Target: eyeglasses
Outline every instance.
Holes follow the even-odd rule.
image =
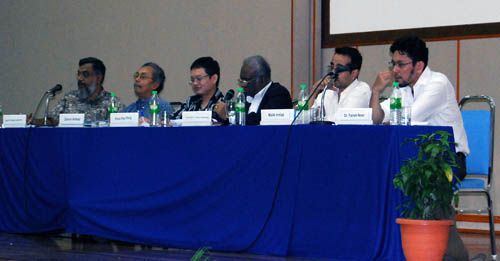
[[[327,71],[329,72],[336,71],[334,72],[340,73],[348,71],[352,71],[349,65],[336,64],[338,65],[334,67],[334,65],[335,64],[331,63],[327,66]]]
[[[140,80],[153,79],[153,78],[149,76],[145,73],[141,73],[137,72],[133,74],[133,79],[135,80],[139,77]]]
[[[91,73],[88,71],[77,71],[77,75],[76,73],[77,78],[80,78],[81,77],[85,79],[91,76]]]
[[[242,79],[241,78],[237,79],[238,85],[240,86],[244,86],[248,85],[248,84],[258,78],[256,77],[254,77],[248,80]]]
[[[200,76],[192,77],[188,83],[190,85],[194,84],[196,82],[200,82],[205,78],[210,77],[210,75],[203,75],[205,76]]]
[[[399,67],[397,68],[401,69],[407,65],[412,64],[412,62],[405,63],[399,62],[390,61],[389,63],[388,61],[389,69],[391,69],[391,70],[395,67]]]

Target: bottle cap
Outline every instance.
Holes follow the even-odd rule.
[[[115,93],[111,93],[111,97],[115,97],[116,96]]]
[[[304,89],[302,90],[306,89],[306,85],[305,84],[301,84],[303,85],[300,85],[300,89]]]
[[[243,92],[243,88],[241,87],[239,87],[238,90],[238,92]]]
[[[154,95],[157,94],[157,91],[152,91],[153,96]]]
[[[399,82],[393,82],[393,87],[399,87]]]

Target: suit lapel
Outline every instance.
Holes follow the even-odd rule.
[[[257,111],[257,113],[261,114],[260,113],[261,109],[262,108],[266,109],[266,104],[268,103],[270,91],[271,92],[274,87],[274,83],[271,83],[271,84],[267,90],[261,102]]]

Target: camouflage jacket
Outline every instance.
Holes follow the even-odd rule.
[[[221,91],[217,88],[216,91],[205,108],[203,109],[201,108],[202,98],[200,95],[194,95],[189,97],[184,105],[182,106],[180,110],[174,113],[174,117],[177,119],[181,119],[182,117],[182,112],[185,111],[212,111],[212,117],[218,121],[220,121],[218,116],[214,111],[213,113],[213,109],[218,102],[223,100],[224,96]]]
[[[108,108],[110,104],[111,95],[108,91],[102,90],[98,97],[94,100],[90,101],[81,101],[78,96],[79,90],[72,90],[64,95],[64,96],[53,109],[49,116],[57,120],[60,113],[85,113],[85,121],[102,120],[106,120],[108,113]],[[116,97],[118,102],[118,112],[125,106],[120,103],[119,97]],[[95,118],[93,117],[95,114]]]

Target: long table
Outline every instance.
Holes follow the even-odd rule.
[[[452,132],[450,127],[411,126],[315,126],[299,125],[290,129],[286,126],[147,128],[46,128],[0,129],[0,230],[5,232],[30,233],[59,230],[151,245],[196,249],[204,245],[218,251],[238,251],[261,254],[342,260],[404,260],[401,247],[399,227],[394,222],[398,214],[396,208],[401,201],[401,194],[393,188],[392,179],[403,161],[416,153],[412,145],[400,145],[407,138],[441,129]]]

